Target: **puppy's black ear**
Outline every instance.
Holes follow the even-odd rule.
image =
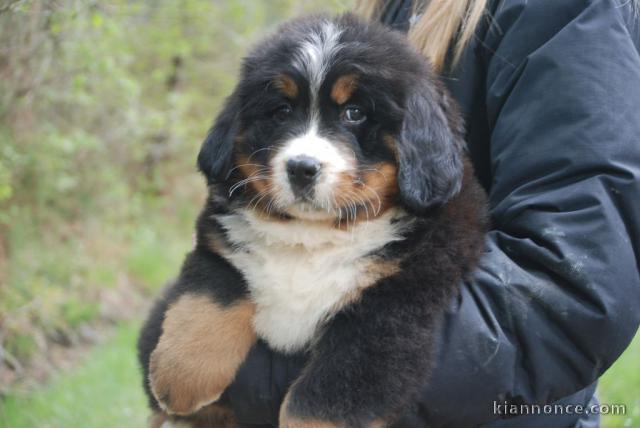
[[[451,198],[457,194],[461,187],[463,174],[462,152],[463,148],[462,129],[462,121],[458,118],[457,108],[442,89],[429,82],[424,82],[414,87],[408,98],[400,137],[397,143],[397,154],[399,166],[398,177],[399,194],[402,201],[410,210],[418,214],[426,212],[429,208],[446,203]]]
[[[197,161],[199,170],[204,174],[207,179],[208,184],[225,181],[228,177],[231,171],[233,162],[234,142],[238,128],[239,101],[236,92],[228,97],[222,110],[217,117],[213,126],[209,131],[207,136],[201,147]]]

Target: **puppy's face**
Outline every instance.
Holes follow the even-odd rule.
[[[416,213],[422,213],[430,207],[445,202],[459,190],[462,171],[460,158],[461,140],[460,125],[444,92],[436,81],[428,64],[397,35],[377,25],[368,25],[349,15],[336,19],[317,17],[295,21],[282,27],[277,35],[260,45],[245,60],[241,79],[204,143],[199,158],[199,165],[211,184],[215,184],[237,205],[280,217],[313,220],[329,220],[348,223],[376,217],[391,206],[400,205]]]

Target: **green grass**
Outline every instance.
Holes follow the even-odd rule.
[[[626,415],[602,415],[602,428],[631,428],[640,427],[640,332],[629,347],[620,358],[604,375],[601,379],[599,387],[599,399],[602,404],[622,404],[626,405],[627,411]]]
[[[84,363],[71,372],[58,374],[48,385],[33,393],[22,395],[9,395],[4,401],[0,401],[0,427],[13,428],[110,428],[145,427],[147,414],[146,400],[141,385],[141,379],[135,354],[135,343],[140,324],[132,323],[119,327],[111,340],[93,349],[87,357]]]

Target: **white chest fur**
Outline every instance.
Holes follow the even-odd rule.
[[[400,239],[400,231],[407,225],[403,221],[391,223],[393,218],[402,215],[396,211],[387,213],[372,221],[356,225],[352,230],[345,231],[309,222],[290,221],[281,223],[260,219],[249,212],[217,217],[227,232],[228,238],[242,249],[224,255],[244,274],[249,285],[251,296],[257,306],[254,324],[257,334],[276,349],[285,352],[292,352],[300,349],[309,343],[317,329],[327,317],[336,311],[349,295],[364,285],[360,279],[370,265],[366,259],[366,255],[392,241]]]

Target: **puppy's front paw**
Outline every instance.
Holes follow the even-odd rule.
[[[208,404],[217,400],[231,380],[227,378],[216,378],[208,375],[205,368],[201,366],[204,361],[188,356],[183,356],[170,350],[162,350],[156,349],[151,356],[149,378],[151,390],[161,408],[169,414],[184,415],[189,415]]]
[[[233,379],[238,368],[245,358],[256,337],[250,323],[255,309],[249,301],[240,301],[229,306],[222,307],[204,295],[184,295],[171,305],[165,316],[162,335],[150,358],[149,365],[149,379],[151,391],[161,407],[169,414],[190,415],[206,405],[216,401]]]

